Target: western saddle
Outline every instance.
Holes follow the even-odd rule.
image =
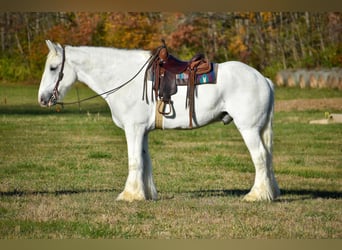
[[[161,111],[158,107],[156,111],[163,115],[167,115],[171,113],[172,109],[172,105],[171,96],[177,92],[176,75],[183,73],[189,75],[187,86],[187,94],[186,107],[189,107],[189,126],[191,129],[193,125],[192,123],[194,111],[194,99],[195,87],[197,75],[205,74],[211,71],[211,63],[205,58],[203,54],[197,54],[189,61],[184,61],[180,60],[168,53],[164,39],[162,41],[163,45],[157,48],[150,61],[145,72],[144,86],[143,101],[145,96],[148,103],[147,90],[147,84],[148,74],[152,79],[153,83],[152,94],[152,100],[154,91],[156,100],[162,101],[160,102],[164,104]],[[169,112],[165,112],[165,105],[169,105]]]

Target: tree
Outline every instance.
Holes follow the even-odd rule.
[[[188,59],[198,52],[202,52],[212,61],[221,62],[229,60],[239,60],[251,65],[272,77],[280,69],[299,67],[313,68],[318,67],[342,67],[342,20],[340,12],[321,13],[301,12],[231,12],[227,13],[215,12],[189,12],[185,13],[153,12],[121,12],[107,13],[85,12],[29,12],[1,12],[0,17],[0,79],[35,79],[40,77],[47,51],[44,40],[49,39],[62,44],[79,45],[107,46],[130,49],[141,49],[152,50],[161,45],[160,39],[165,39],[170,52],[183,59]]]

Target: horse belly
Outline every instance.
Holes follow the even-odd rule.
[[[208,84],[204,85],[196,86],[195,95],[194,105],[193,124],[193,128],[200,127],[212,122],[218,120],[222,111],[221,109],[222,105],[220,103],[221,98],[216,84]],[[185,129],[189,128],[189,107],[186,102],[186,96],[187,88],[183,86],[179,86],[178,91],[176,95],[172,96],[172,112],[168,115],[164,115],[163,123],[164,129]],[[168,111],[169,107],[167,105],[165,111]]]

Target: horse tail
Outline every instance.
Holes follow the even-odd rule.
[[[280,195],[280,190],[277,183],[274,173],[273,166],[273,127],[274,105],[274,86],[271,80],[267,78],[266,79],[266,80],[270,88],[270,103],[267,120],[265,125],[262,131],[261,132],[261,138],[266,149],[267,153],[267,167],[269,171],[272,189],[272,193],[273,199],[274,199]]]
[[[273,144],[273,126],[274,106],[274,86],[271,80],[267,78],[266,79],[266,80],[270,88],[270,97],[269,104],[270,102],[266,123],[263,129],[261,134],[264,145],[266,148],[270,157],[272,157]],[[272,163],[272,158],[270,159],[271,165]]]

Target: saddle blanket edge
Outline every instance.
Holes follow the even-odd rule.
[[[214,84],[216,83],[216,79],[218,68],[218,64],[216,63],[211,63],[211,71],[207,73],[203,74],[197,75],[195,84],[199,85],[200,84]],[[182,74],[176,74],[176,85],[181,86],[187,85],[188,83],[189,74],[185,73],[180,73]]]

